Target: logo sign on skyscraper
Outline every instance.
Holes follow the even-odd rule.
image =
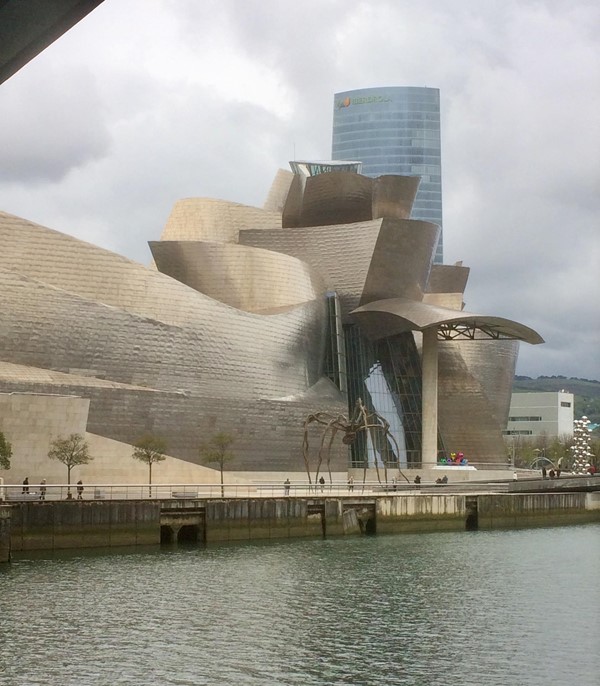
[[[348,97],[337,101],[336,105],[338,109],[344,108],[353,105],[369,104],[381,102],[390,102],[391,98],[387,96],[375,95],[370,96],[362,97],[356,97],[352,98]]]

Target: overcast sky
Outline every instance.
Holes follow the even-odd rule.
[[[521,345],[517,374],[558,375],[600,379],[600,4],[595,0],[142,0],[108,0],[0,87],[0,208],[147,264],[151,257],[146,241],[158,239],[174,202],[182,197],[216,197],[262,207],[275,172],[294,158],[328,159],[331,155],[333,93],[354,88],[409,85],[441,88],[442,146],[445,263],[461,261],[472,270],[465,297],[467,310],[513,318],[537,330],[547,342],[540,346]]]

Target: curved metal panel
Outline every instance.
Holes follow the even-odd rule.
[[[304,227],[291,230],[241,230],[239,237],[240,244],[269,249],[292,256],[312,266],[323,279],[327,289],[338,291],[344,315],[357,306],[361,297],[383,220],[379,219],[375,221],[323,227]]]
[[[224,397],[276,397],[303,392],[320,378],[324,342],[325,304],[321,301],[306,303],[281,314],[265,316],[249,314],[220,304],[190,289],[188,303],[196,299],[196,313],[188,311],[189,325],[172,325],[79,297],[9,271],[0,270],[0,290],[3,295],[3,309],[0,321],[1,358],[13,363],[65,372],[74,369],[81,375],[93,376],[126,384],[173,391],[184,389],[191,394],[203,393],[208,383],[214,394]]]
[[[300,174],[295,174],[291,183],[284,207],[282,217],[282,228],[293,228],[301,225],[300,219],[302,208],[304,189],[306,178]]]
[[[446,449],[451,452],[463,451],[470,462],[504,464],[506,460],[502,432],[506,425],[518,343],[514,341],[467,341],[453,342],[448,341],[439,344],[439,376],[438,399],[439,425]]]
[[[159,241],[149,243],[157,268],[162,272],[202,293],[238,309],[250,312],[262,312],[285,307],[313,300],[326,294],[322,279],[304,263],[293,257],[264,249],[234,244],[182,241]]]
[[[332,172],[306,178],[300,221],[300,226],[306,227],[311,226],[334,225],[373,220],[372,205],[373,180],[367,177],[348,172]]]
[[[262,208],[268,212],[283,213],[287,198],[295,175],[289,170],[279,169],[273,181],[266,200]]]
[[[428,280],[431,266],[440,230],[438,226],[431,223],[413,220],[389,219],[383,220],[360,302],[361,306],[370,302],[397,297],[421,300]]]
[[[372,211],[372,218],[386,217],[386,218],[409,219],[413,205],[420,183],[420,177],[389,175],[383,175],[374,179],[373,184]]]
[[[261,209],[227,201],[204,198],[188,198],[177,201],[173,207],[161,236],[161,240],[190,240],[197,241],[202,240],[224,242],[237,242],[238,231],[243,228],[281,228],[281,215],[277,212],[271,212]]]
[[[459,293],[464,294],[470,272],[470,268],[459,265],[449,265],[433,264],[432,267],[427,288],[427,293]]]

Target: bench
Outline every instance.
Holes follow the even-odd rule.
[[[8,492],[5,497],[6,501],[40,501],[40,495],[34,492],[30,493],[12,493]]]
[[[194,499],[198,498],[198,493],[196,492],[179,491],[175,491],[171,494],[173,499]]]

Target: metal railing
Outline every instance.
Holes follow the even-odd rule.
[[[16,502],[97,501],[112,500],[193,500],[197,499],[298,497],[357,496],[365,495],[413,493],[423,489],[438,488],[451,485],[455,487],[469,482],[452,482],[441,484],[434,481],[423,481],[419,484],[402,481],[382,483],[375,481],[364,482],[355,480],[354,485],[348,485],[346,481],[327,482],[323,484],[309,484],[305,481],[286,484],[282,482],[260,482],[244,484],[134,484],[86,484],[82,486],[75,484],[47,484],[43,486],[32,484],[24,488],[22,484],[10,484],[0,485],[0,500],[7,503]]]

